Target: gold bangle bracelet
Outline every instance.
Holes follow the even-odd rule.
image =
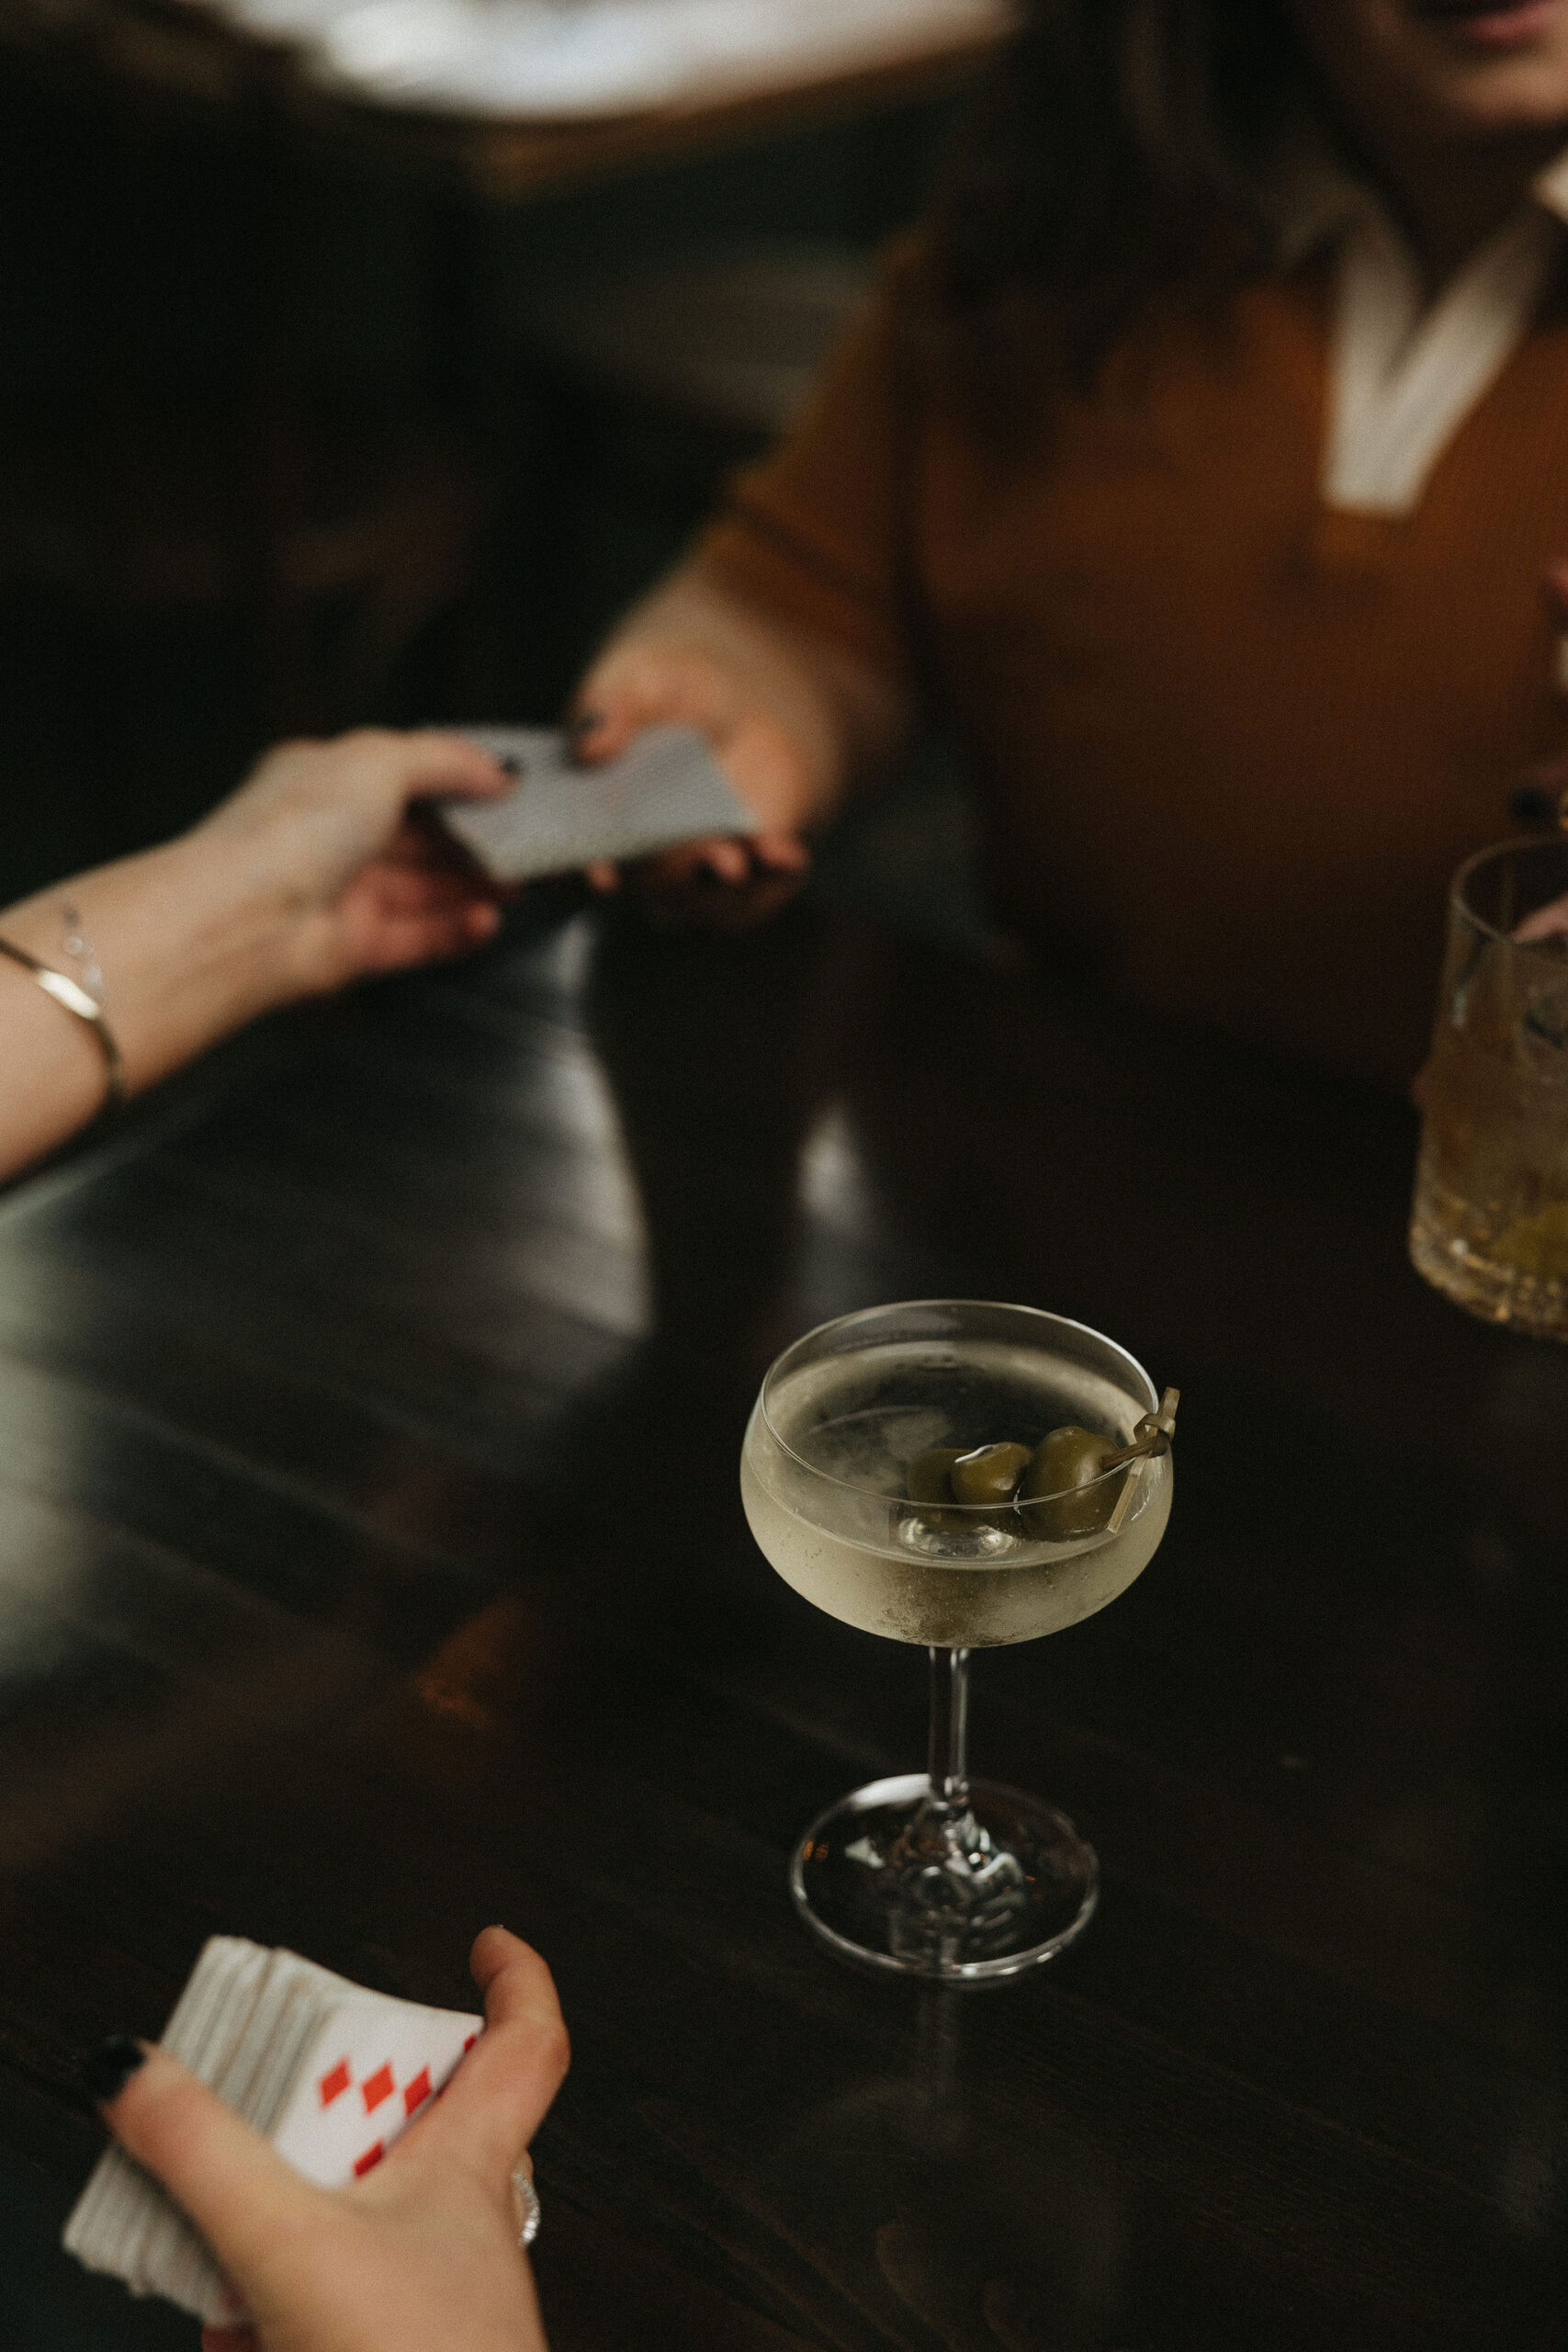
[[[45,964],[0,935],[0,954],[24,969],[54,1001],[92,1031],[103,1057],[107,1080],[103,1111],[119,1107],[125,1101],[127,1092],[123,1063],[118,1046],[99,1005],[77,981]]]

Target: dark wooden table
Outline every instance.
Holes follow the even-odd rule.
[[[494,1917],[534,1937],[555,1964],[577,2047],[574,2070],[539,2141],[541,2285],[558,2351],[805,2352],[1384,2352],[1560,2346],[1568,2337],[1563,2267],[1564,1457],[1568,1354],[1472,1325],[1421,1289],[1402,1258],[1414,1125],[1407,1114],[808,913],[749,944],[701,944],[573,915],[471,964],[286,1020],[183,1081],[83,1157],[14,1191],[0,1212],[0,2136],[61,2215],[98,2139],[72,2084],[75,2053],[112,2028],[155,2032],[207,1933],[243,1931],[401,1994],[459,2002],[469,1936]],[[752,1385],[783,1336],[857,1303],[933,1292],[1021,1297],[1100,1323],[1184,1392],[1175,1517],[1162,1554],[1118,1605],[1055,1641],[983,1657],[976,1674],[976,1766],[1060,1800],[1100,1847],[1107,1883],[1092,1931],[1054,1970],[980,1996],[864,1980],[820,1953],[790,1913],[784,1857],[804,1821],[839,1792],[920,1755],[924,1659],[818,1616],[769,1573],[740,1521],[734,1462]]]

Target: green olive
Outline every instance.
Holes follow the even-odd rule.
[[[1124,1481],[1124,1476],[1107,1478],[1099,1486],[1108,1458],[1120,1450],[1119,1440],[1068,1424],[1049,1432],[1032,1456],[1018,1490],[1022,1517],[1030,1535],[1045,1541],[1063,1542],[1100,1532],[1110,1518]]]
[[[949,1475],[953,1465],[960,1457],[961,1448],[933,1447],[918,1453],[909,1463],[906,1475],[907,1493],[912,1501],[924,1504],[952,1504],[954,1498]],[[966,1522],[957,1511],[935,1510],[919,1513],[920,1522],[936,1533],[955,1533],[964,1532]]]
[[[1032,1457],[1028,1448],[1016,1442],[993,1442],[957,1456],[949,1467],[949,1477],[953,1495],[960,1504],[983,1506],[1010,1502]]]
[[[906,1476],[907,1490],[910,1499],[920,1502],[951,1503],[955,1499],[950,1481],[951,1468],[961,1457],[961,1449],[949,1447],[928,1448],[909,1462]]]

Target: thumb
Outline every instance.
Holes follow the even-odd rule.
[[[465,797],[496,797],[510,790],[513,780],[494,755],[466,739],[439,730],[425,729],[393,738],[398,775],[405,797],[444,794]]]
[[[694,727],[714,743],[733,720],[733,688],[709,658],[694,649],[655,643],[615,648],[582,678],[571,700],[570,724],[574,753],[588,765],[619,754],[644,729],[667,722]]]
[[[316,2195],[309,2184],[207,2086],[165,2052],[151,2048],[118,2094],[101,2108],[105,2121],[123,2149],[162,2184],[197,2226],[221,2265],[242,2286],[253,2264],[301,2214]]]
[[[650,721],[644,705],[626,695],[601,694],[595,696],[591,706],[578,709],[569,723],[568,733],[571,757],[582,765],[595,765],[624,752]]]
[[[487,2025],[410,2143],[418,2142],[424,2158],[443,2163],[463,2159],[503,2180],[532,2137],[563,2080],[570,2060],[570,2047],[551,1973],[540,1955],[506,1929],[494,1926],[480,1932],[470,1955],[471,1973],[485,1995]]]

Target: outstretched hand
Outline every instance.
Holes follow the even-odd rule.
[[[418,808],[420,800],[444,796],[494,797],[510,788],[511,780],[492,757],[457,737],[431,730],[404,734],[364,729],[329,742],[293,741],[269,752],[249,780],[196,829],[189,842],[223,858],[243,851],[262,886],[276,893],[290,916],[291,956],[300,994],[330,989],[354,978],[461,953],[492,936],[501,920],[493,888]]]
[[[332,2192],[308,2182],[177,2062],[152,2050],[103,2114],[121,2146],[159,2179],[197,2226],[253,2315],[253,2327],[204,2331],[204,2352],[426,2352],[447,2344],[469,2352],[544,2352],[545,2339],[529,2266],[520,2250],[510,2177],[565,2075],[570,2050],[552,1980],[543,1959],[502,1928],[489,1928],[475,1940],[469,1967],[485,1997],[487,2028],[436,2100],[363,2180]]]
[[[628,869],[633,888],[667,922],[694,922],[723,930],[741,930],[766,918],[799,891],[810,868],[810,853],[797,828],[812,793],[807,759],[789,731],[720,664],[700,650],[633,640],[605,655],[585,679],[578,698],[576,752],[588,764],[615,757],[645,729],[657,724],[690,725],[703,734],[736,792],[761,820],[761,830],[748,837],[713,836],[681,844]],[[603,861],[588,867],[587,879],[598,891],[615,890],[623,877],[616,865]]]

